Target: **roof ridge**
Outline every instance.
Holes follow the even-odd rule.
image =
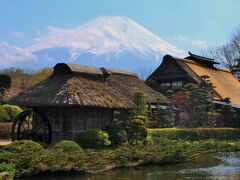
[[[179,59],[179,60],[188,62],[189,63],[197,65],[202,67],[204,66],[202,66],[198,63],[192,60],[186,59]],[[206,68],[216,70],[222,71],[226,72],[231,73],[229,70],[215,67],[213,68],[207,67],[203,67]]]
[[[103,67],[99,68],[92,66],[90,66],[75,64],[59,63],[54,66],[54,70],[53,74],[57,74],[72,73],[82,74],[95,75],[103,75],[101,76],[108,74],[108,75],[112,74],[123,75],[127,76],[138,77],[136,73],[128,71],[116,69],[107,68]]]
[[[116,69],[108,68],[101,67],[100,69],[103,73],[104,74],[110,74],[108,75],[112,74],[121,75],[129,76],[138,77],[136,73],[128,71]]]

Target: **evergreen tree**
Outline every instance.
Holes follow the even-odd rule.
[[[135,105],[135,107],[133,111],[133,114],[137,116],[147,116],[147,112],[148,112],[146,100],[143,92],[137,92],[134,94],[133,101]]]
[[[214,104],[210,102],[213,100],[213,88],[214,88],[212,84],[209,80],[209,76],[201,76],[201,77],[203,81],[200,85],[196,84],[189,83],[184,86],[184,89],[188,98],[188,104],[187,109],[188,117],[183,124],[187,127],[214,127],[216,126],[216,122],[219,115],[215,110],[214,108]]]
[[[221,111],[220,109],[221,116],[221,120],[219,124],[219,126],[231,127],[235,127],[236,126],[238,122],[238,118],[237,114],[238,114],[236,109],[232,108],[230,103],[230,98],[225,98],[226,105],[222,106]]]
[[[146,100],[143,92],[136,92],[134,95],[133,100],[135,107],[132,111],[132,112],[129,118],[124,123],[124,129],[126,130],[128,138],[127,136],[127,138],[128,142],[132,143],[136,143],[137,141],[141,141],[146,139],[148,133],[147,130],[146,126],[148,119],[148,112]]]

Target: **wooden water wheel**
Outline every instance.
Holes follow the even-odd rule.
[[[51,126],[48,120],[44,115],[37,111],[32,109],[27,109],[19,114],[16,118],[13,123],[11,134],[12,141],[19,140],[31,140],[39,142],[44,142],[48,144],[51,142],[52,132]]]

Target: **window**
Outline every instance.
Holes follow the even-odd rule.
[[[182,87],[182,81],[176,81],[172,82],[172,88],[173,90],[177,89],[181,89]]]
[[[172,89],[173,90],[182,89],[183,84],[182,81],[174,81],[172,82],[164,82],[160,84],[160,89],[163,90],[167,90]]]
[[[163,82],[165,83],[161,83],[160,86],[161,89],[170,89],[171,85],[171,83],[169,82]]]

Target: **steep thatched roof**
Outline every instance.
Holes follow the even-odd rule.
[[[240,82],[232,75],[230,71],[225,70],[214,67],[214,64],[219,64],[212,59],[211,59],[195,55],[191,53],[190,52],[190,56],[187,57],[182,59],[170,56],[171,55],[165,55],[163,59],[163,63],[150,75],[148,79],[151,79],[155,77],[159,77],[161,73],[162,68],[164,64],[164,62],[169,62],[176,63],[180,68],[186,72],[189,77],[198,83],[204,82],[203,81],[201,77],[201,76],[206,75],[210,78],[209,79],[215,88],[214,87],[215,94],[214,99],[218,101],[224,100],[226,98],[230,98],[230,100],[233,106],[239,106],[240,104]],[[168,77],[170,77],[169,73],[170,74],[172,74],[176,73],[171,70],[173,69],[168,69],[169,72]],[[180,75],[179,79],[183,78]]]
[[[209,79],[214,86],[215,86],[214,90],[217,94],[219,96],[214,99],[218,100],[221,100],[226,98],[230,98],[231,103],[236,105],[240,105],[240,83],[229,71],[221,69],[215,68],[204,67],[193,61],[185,60],[181,60],[181,61],[186,67],[190,71],[193,73],[199,78],[204,75],[210,76],[209,77]]]
[[[130,108],[134,107],[132,99],[135,92],[141,91],[145,94],[146,98],[149,103],[155,103],[159,100],[163,103],[167,102],[164,96],[150,88],[133,73],[103,68],[100,69],[92,67],[66,64],[62,63],[55,66],[53,74],[47,79],[19,94],[11,99],[10,98],[10,103],[20,105],[33,107],[38,106],[65,106],[72,105],[87,106],[109,108]]]

